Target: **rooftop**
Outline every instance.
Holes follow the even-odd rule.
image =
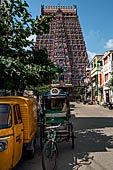
[[[52,5],[54,6],[51,5],[47,6],[41,5],[41,9],[45,12],[52,12],[50,13],[55,12],[59,9],[63,12],[74,13],[78,12],[77,11],[77,9],[76,5],[73,9],[72,6],[56,5],[58,6]]]

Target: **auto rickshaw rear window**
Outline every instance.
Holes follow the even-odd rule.
[[[11,108],[9,104],[0,104],[0,129],[2,129],[11,127],[12,121]]]

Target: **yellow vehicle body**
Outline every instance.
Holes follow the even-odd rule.
[[[11,169],[18,163],[21,158],[23,149],[23,147],[28,151],[32,151],[34,146],[35,139],[37,130],[37,109],[35,99],[31,98],[22,97],[12,96],[6,97],[0,97],[0,170],[7,170]]]

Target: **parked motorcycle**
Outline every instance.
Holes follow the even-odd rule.
[[[109,103],[108,106],[109,110],[112,110],[113,107],[111,103]]]

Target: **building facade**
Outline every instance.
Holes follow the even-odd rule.
[[[91,99],[93,102],[94,103],[99,103],[97,102],[101,103],[101,101],[103,97],[103,95],[100,99],[101,93],[103,90],[101,90],[101,71],[103,67],[102,59],[103,55],[97,55],[91,60],[90,64],[90,68],[91,74],[90,72],[91,81],[91,85],[90,83],[91,89]]]
[[[53,14],[55,16],[50,24],[50,27],[49,34],[43,34],[42,36],[38,37],[37,38],[37,44],[38,48],[44,48],[46,47],[48,51],[48,55],[51,60],[54,64],[59,66],[64,70],[63,74],[58,78],[60,79],[55,80],[55,84],[58,86],[73,86],[71,87],[80,86],[82,83],[82,78],[85,74],[86,67],[88,63],[88,57],[86,49],[85,43],[80,25],[79,20],[77,13],[77,8],[73,9],[72,10],[72,6],[45,6],[45,8],[42,4],[41,9],[41,17],[42,17],[49,14]]]
[[[104,54],[103,59],[102,57],[103,63],[103,68],[102,73],[103,71],[103,77],[104,81],[103,83],[103,87],[104,101],[107,102],[113,102],[113,89],[112,84],[111,86],[108,82],[113,78],[112,72],[113,74],[113,50],[109,50],[111,51],[106,51]]]
[[[85,93],[81,96],[84,96],[83,100],[84,98],[84,101],[90,102],[91,100],[91,81],[90,70],[90,66],[88,63],[88,66],[86,68],[86,76],[84,77],[83,78],[84,83],[83,81],[84,85],[84,87]]]
[[[88,96],[93,103],[95,103],[102,104],[111,102],[113,103],[113,70],[113,50],[109,50],[104,53],[104,55],[98,55],[94,56],[94,57],[89,64],[90,69],[90,73],[89,75],[90,79],[90,83],[88,83],[88,87],[89,96]]]

